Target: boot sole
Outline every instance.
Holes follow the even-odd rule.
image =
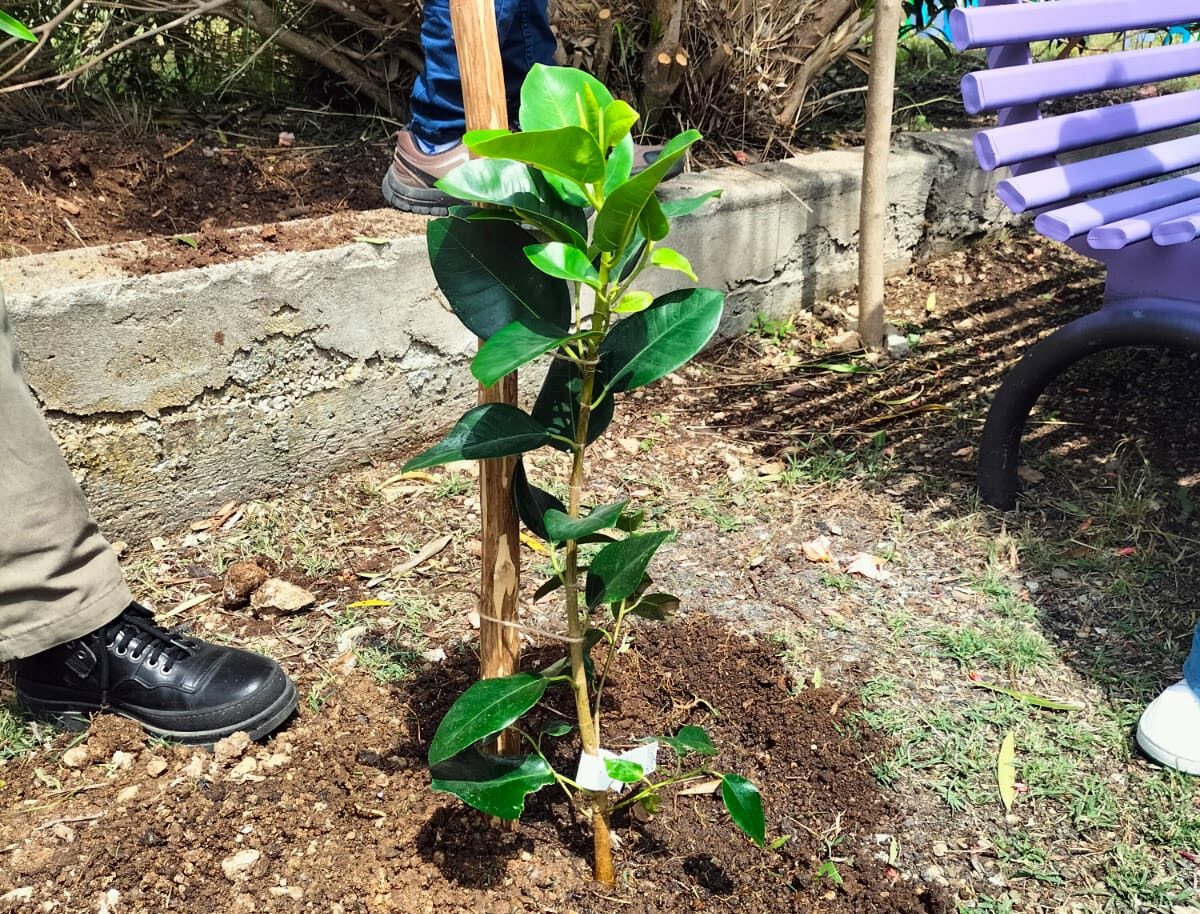
[[[238,723],[207,731],[177,730],[147,722],[133,710],[119,707],[83,705],[79,703],[44,700],[18,694],[19,705],[30,718],[69,731],[87,730],[93,714],[110,713],[132,720],[153,736],[186,745],[209,746],[239,731],[246,731],[252,740],[258,740],[279,728],[297,708],[299,697],[295,685],[288,679],[284,691],[271,705],[253,716]]]
[[[463,202],[447,195],[436,188],[421,188],[403,184],[393,179],[390,167],[382,181],[381,189],[384,199],[394,208],[419,215],[438,216],[448,216],[449,206],[457,205]]]

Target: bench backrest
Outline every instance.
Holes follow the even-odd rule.
[[[1141,85],[1200,74],[1200,42],[1145,48],[1033,63],[1029,43],[1101,34],[1138,32],[1200,21],[1200,0],[1060,0],[1024,4],[1013,0],[983,0],[981,7],[951,11],[949,29],[958,49],[988,48],[989,70],[966,75],[962,84],[964,103],[969,113],[998,112],[999,126],[978,132],[975,153],[983,169],[1010,167],[1012,175],[999,183],[996,193],[1014,212],[1040,211],[1035,224],[1042,233],[1062,241],[1085,238],[1095,250],[1115,250],[1151,238],[1160,245],[1180,244],[1200,236],[1200,172],[1125,190],[1117,189],[1200,167],[1200,133],[1167,140],[1149,136],[1163,130],[1200,125],[1200,89],[1158,96],[1152,88],[1134,101],[1050,117],[1041,117],[1040,102]],[[1057,155],[1122,140],[1134,142],[1134,148],[1096,154],[1063,165]]]

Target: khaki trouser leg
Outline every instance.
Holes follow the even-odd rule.
[[[98,532],[85,500],[22,377],[17,354],[0,289],[0,661],[24,657],[88,633],[116,617],[132,600],[112,548]]]

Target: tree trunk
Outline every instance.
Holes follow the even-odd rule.
[[[884,348],[884,274],[883,251],[886,222],[887,195],[886,187],[891,138],[896,59],[902,0],[877,0],[871,54],[871,66],[868,89],[865,142],[861,194],[859,243],[859,309],[858,332],[867,348],[879,351]]]

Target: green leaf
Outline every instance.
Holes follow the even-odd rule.
[[[670,224],[662,209],[657,197],[652,195],[647,201],[639,216],[637,223],[638,230],[643,237],[654,241],[662,240],[670,233]]]
[[[1058,701],[1035,694],[1011,689],[992,683],[980,681],[971,681],[970,686],[984,689],[1006,695],[1018,701],[1050,710],[1071,711],[1077,711],[1084,710],[1086,706],[1082,703]]]
[[[695,753],[705,756],[715,756],[718,752],[704,729],[698,726],[690,725],[681,728],[674,737],[656,737],[658,741],[670,746],[680,757]]]
[[[721,789],[723,801],[735,825],[757,845],[762,848],[765,843],[765,822],[760,793],[753,783],[736,774],[723,774],[721,778]]]
[[[633,594],[641,584],[647,566],[658,548],[673,536],[668,530],[654,533],[631,535],[625,539],[603,547],[593,558],[588,573],[588,595],[587,606],[592,607],[607,603],[617,603]]]
[[[679,272],[687,276],[693,281],[697,281],[697,277],[689,261],[684,255],[673,249],[666,247],[659,247],[652,252],[650,263],[654,266]]]
[[[603,110],[604,128],[604,135],[602,139],[602,147],[607,150],[623,142],[629,135],[632,128],[639,118],[639,114],[624,100],[617,99],[611,102]]]
[[[1006,813],[1010,813],[1016,796],[1015,738],[1013,732],[1008,731],[1002,741],[997,758],[997,785]]]
[[[555,543],[560,543],[572,540],[579,540],[601,530],[614,527],[628,501],[619,502],[595,508],[585,517],[572,519],[566,512],[553,509],[547,511],[544,518],[549,541]]]
[[[618,530],[629,533],[634,532],[641,527],[644,522],[647,514],[643,508],[636,511],[623,514],[618,520],[616,526]]]
[[[608,158],[603,186],[605,197],[612,193],[615,189],[629,180],[632,171],[635,148],[632,138],[627,136],[613,148]]]
[[[0,32],[3,32],[15,38],[29,42],[36,42],[38,37],[22,23],[6,13],[0,10]]]
[[[533,598],[534,602],[541,600],[546,596],[565,586],[562,577],[556,576],[545,580],[535,592]]]
[[[646,309],[653,303],[653,297],[649,292],[641,291],[633,291],[625,294],[612,309],[613,313],[624,314],[637,313]]]
[[[555,359],[551,364],[532,410],[533,417],[544,426],[549,433],[574,440],[582,386],[582,377],[577,365],[563,359]],[[614,415],[614,399],[610,396],[604,398],[590,413],[587,440],[589,444],[597,439],[609,425]],[[602,374],[598,369],[595,393],[599,394],[604,382]],[[550,440],[550,445],[560,450],[570,450],[562,441]]]
[[[657,299],[651,308],[619,321],[610,331],[600,347],[601,355],[606,356],[605,371],[608,377],[616,379],[613,390],[622,391],[642,386],[660,378],[683,365],[704,347],[718,327],[723,309],[724,295],[718,291],[706,289],[686,289],[669,293]]]
[[[599,108],[607,109],[613,100],[611,93],[598,79],[576,68],[570,67],[554,67],[536,63],[522,82],[520,94],[519,122],[524,130],[540,131],[572,126],[587,128],[588,124],[581,114],[580,99],[586,88]]]
[[[510,676],[480,680],[472,685],[456,700],[440,723],[430,745],[428,760],[432,767],[456,756],[476,743],[505,729],[533,707],[541,698],[547,687],[547,680],[531,673],[520,673]]]
[[[502,135],[469,144],[472,151],[481,156],[509,159],[523,163],[582,185],[601,182],[605,176],[605,158],[595,137],[583,127],[567,126],[551,130],[524,130],[520,133]]]
[[[187,246],[193,249],[197,249],[199,247],[199,243],[194,236],[183,234],[171,235],[171,239]]]
[[[678,597],[664,593],[651,593],[640,596],[635,605],[628,611],[633,615],[652,621],[667,621],[679,609],[680,601]]]
[[[539,731],[539,735],[553,737],[560,737],[572,732],[575,728],[572,724],[561,720],[554,720],[543,724]]]
[[[436,183],[439,188],[456,198],[479,203],[488,203],[508,208],[511,212],[454,207],[450,215],[474,219],[518,218],[535,226],[557,240],[566,242],[581,248],[586,247],[587,218],[582,207],[570,205],[563,200],[541,173],[519,162],[493,159],[473,159],[454,170]]]
[[[499,137],[511,135],[512,131],[502,128],[491,128],[487,129],[469,131],[463,135],[463,144],[469,149],[473,149],[475,144],[483,142]]]
[[[585,253],[574,246],[557,242],[527,246],[523,251],[530,262],[540,270],[550,276],[571,281],[581,282],[593,288],[598,288],[600,284],[599,274],[595,267],[588,259]]]
[[[476,406],[463,415],[451,431],[442,441],[407,462],[402,469],[403,472],[464,460],[490,459],[514,455],[536,449],[548,443],[547,430],[534,419],[516,407],[501,402]]]
[[[672,139],[653,163],[643,171],[611,191],[597,216],[594,231],[594,240],[604,251],[621,251],[632,235],[650,199],[654,198],[654,191],[666,173],[701,136],[696,130],[690,130]]]
[[[521,317],[535,317],[569,332],[572,316],[570,290],[566,283],[528,268],[522,249],[537,240],[528,232],[513,223],[442,218],[430,222],[427,228],[427,244],[433,273],[454,312],[468,329],[484,340]]]
[[[552,494],[532,485],[529,481],[522,460],[518,460],[514,472],[512,488],[514,499],[520,519],[533,534],[543,540],[548,540],[544,519],[546,512],[553,509],[566,513],[566,506]]]
[[[605,758],[604,763],[606,772],[611,779],[627,784],[637,783],[644,777],[644,770],[641,764],[627,760],[616,758]]]
[[[664,213],[671,219],[692,214],[704,205],[709,200],[720,197],[723,191],[718,189],[693,197],[663,201],[661,205]]]
[[[453,794],[475,809],[503,819],[518,819],[523,812],[525,796],[555,782],[555,776],[546,760],[536,755],[521,757],[495,757],[470,750],[431,767],[432,790]]]
[[[478,382],[490,387],[506,375],[569,340],[571,336],[552,324],[535,318],[526,317],[513,322],[490,336],[480,348],[471,363],[471,370]]]

